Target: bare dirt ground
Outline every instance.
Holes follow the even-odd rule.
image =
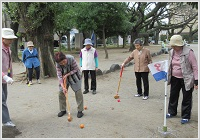
[[[137,90],[136,89],[135,76],[133,70],[133,65],[124,69],[119,93],[120,97],[120,102],[113,98],[117,90],[119,75],[119,70],[102,76],[97,76],[97,94],[92,96],[92,93],[84,94],[84,104],[89,108],[84,111],[84,115],[81,119],[76,117],[77,111],[77,107],[74,93],[69,88],[69,99],[71,107],[71,114],[73,118],[72,122],[67,122],[67,115],[60,118],[56,117],[59,111],[58,96],[58,82],[57,78],[47,78],[41,80],[42,84],[36,84],[35,79],[32,86],[28,87],[25,81],[16,82],[12,85],[8,85],[8,105],[12,121],[16,124],[16,128],[22,133],[20,134],[17,132],[9,135],[18,138],[163,138],[163,133],[158,132],[158,127],[163,127],[164,121],[164,81],[157,82],[154,80],[151,74],[149,75],[150,85],[150,98],[147,100],[142,100],[142,97],[133,97]],[[166,137],[177,138],[198,138],[198,91],[193,91],[193,102],[192,115],[190,123],[183,125],[180,123],[181,117],[181,108],[182,92],[180,95],[178,110],[178,114],[175,118],[167,119],[167,124],[168,130],[172,129]],[[109,59],[104,59],[105,55],[103,50],[98,50],[99,56],[99,68],[102,70],[108,70],[112,64],[121,64],[126,57],[131,53],[126,49],[109,50]],[[18,74],[25,71],[25,69],[21,63],[13,63],[16,81],[18,77]],[[168,59],[168,54],[163,54],[152,58],[154,62]],[[150,52],[158,52],[161,47],[159,46],[149,46]],[[196,54],[198,54],[197,44],[192,46]],[[84,124],[86,128],[80,129],[79,127],[80,124]],[[74,55],[79,63],[79,59],[78,55]],[[169,94],[169,85],[168,87],[168,96]]]

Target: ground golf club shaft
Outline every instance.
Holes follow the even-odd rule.
[[[67,108],[68,116],[68,121],[71,122],[72,120],[72,118],[70,114],[70,105],[68,99],[68,89],[66,94],[65,93],[66,99]],[[66,79],[68,78],[65,78],[64,81],[64,88],[66,88],[67,90],[66,85]]]
[[[115,96],[113,97],[116,99],[120,98],[119,97],[118,92],[119,92],[120,84],[121,82],[123,69],[125,67],[122,67],[120,71],[120,78],[118,84],[117,92]]]

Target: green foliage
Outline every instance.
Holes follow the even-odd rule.
[[[28,5],[27,13],[27,17],[28,16],[31,23],[30,26],[34,29],[42,26],[43,25],[43,21],[48,18],[49,22],[52,22],[53,17],[54,19],[54,12],[56,9],[56,3],[46,2],[33,2]]]
[[[127,19],[126,8],[126,3],[122,2],[93,2],[87,3],[89,2],[85,2],[83,3],[79,3],[77,7],[77,16],[76,14],[77,27],[79,30],[86,31],[94,30],[101,39],[102,37],[102,31],[104,27],[105,31],[106,38],[112,36],[117,35],[119,29],[124,29],[126,24]]]
[[[19,22],[19,15],[17,11],[17,4],[14,2],[3,2],[2,5],[3,3],[2,12],[7,14],[8,14],[8,15],[12,21],[13,22]]]
[[[192,6],[192,8],[194,8],[198,9],[198,2],[187,2],[187,4]]]
[[[75,3],[71,2],[61,2],[57,3],[57,5],[59,10],[56,12],[54,20],[55,24],[55,31],[59,31],[63,33],[65,33],[67,29],[68,30],[70,31],[75,25],[75,11],[76,9],[74,7]]]
[[[161,41],[163,41],[168,38],[167,37],[166,35],[161,35],[160,38]]]

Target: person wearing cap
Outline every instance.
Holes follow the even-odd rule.
[[[136,78],[137,94],[134,96],[137,97],[143,96],[143,100],[147,100],[149,97],[149,81],[148,76],[150,71],[148,67],[148,64],[152,63],[152,59],[150,54],[150,50],[146,48],[143,47],[143,41],[140,39],[136,39],[134,42],[135,48],[137,49],[133,50],[133,51],[128,58],[125,59],[121,66],[122,67],[123,67],[129,62],[134,59],[134,69]],[[142,92],[142,84],[141,79],[143,80],[144,90],[144,95]]]
[[[12,44],[13,40],[17,38],[18,37],[14,35],[14,31],[12,29],[8,28],[2,28],[2,120],[3,126],[8,126],[15,127],[15,124],[11,121],[8,108],[7,105],[7,100],[8,94],[7,87],[7,83],[10,84],[11,84],[15,81],[11,78],[13,77],[12,63],[11,54],[10,45]]]
[[[169,59],[168,80],[168,85],[170,85],[170,94],[168,108],[168,113],[165,117],[169,118],[173,117],[177,115],[177,110],[180,91],[182,88],[183,100],[182,98],[181,113],[181,123],[183,124],[188,123],[191,117],[192,103],[192,93],[194,89],[198,89],[198,70],[197,61],[195,56],[193,50],[185,46],[184,42],[181,35],[173,35],[170,39],[170,44],[172,48],[170,51],[169,55]]]
[[[84,86],[85,92],[84,90],[83,94],[87,94],[89,91],[88,75],[90,72],[91,78],[91,87],[90,89],[92,90],[92,94],[96,94],[96,72],[98,69],[98,55],[96,50],[93,46],[92,48],[93,45],[91,41],[91,39],[87,38],[86,37],[84,44],[82,45],[86,46],[82,49],[81,48],[80,55],[80,63],[81,69],[84,75]]]
[[[22,56],[22,60],[25,66],[28,70],[28,74],[29,84],[31,85],[34,83],[32,82],[33,68],[34,68],[36,72],[36,77],[38,85],[39,84],[41,84],[40,79],[40,62],[38,57],[38,53],[36,49],[35,47],[34,49],[34,45],[32,41],[28,41],[30,42],[27,42],[27,47],[23,52]]]
[[[69,87],[70,86],[75,93],[76,101],[78,106],[77,109],[78,110],[77,117],[80,118],[84,115],[82,111],[84,110],[83,105],[83,96],[81,88],[82,81],[81,77],[81,73],[77,63],[75,59],[72,55],[65,55],[65,54],[61,52],[56,52],[54,58],[56,62],[56,67],[57,75],[59,82],[59,102],[60,112],[58,113],[58,117],[61,117],[66,114],[66,96],[64,95],[68,94],[67,91]],[[67,79],[66,81],[66,85],[65,85],[64,80]]]

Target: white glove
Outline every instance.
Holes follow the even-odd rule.
[[[123,63],[122,62],[121,67],[124,67],[126,65]]]
[[[6,75],[4,75],[3,78],[8,84],[12,84],[14,81],[12,78]]]

